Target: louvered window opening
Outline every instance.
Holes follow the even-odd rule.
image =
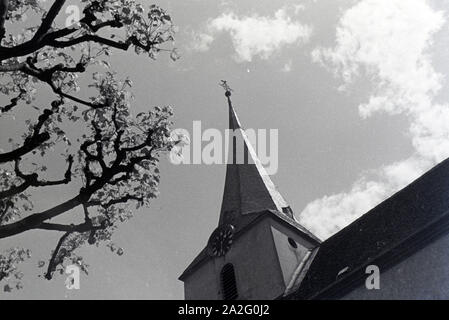
[[[223,299],[226,300],[236,300],[238,297],[237,287],[235,275],[234,268],[232,264],[228,264],[223,267],[223,268],[221,272],[221,283],[223,295]]]

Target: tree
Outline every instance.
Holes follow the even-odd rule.
[[[8,103],[0,108],[0,121],[6,117],[13,118],[16,112],[27,115],[25,123],[15,120],[17,128],[27,127],[20,137],[9,137],[9,145],[0,150],[0,240],[31,230],[50,230],[62,234],[50,256],[49,263],[39,262],[40,267],[46,266],[45,277],[51,279],[55,271],[62,269],[66,263],[78,263],[86,272],[86,266],[74,251],[82,245],[104,243],[120,255],[124,252],[110,241],[116,226],[132,217],[132,207],[147,206],[158,193],[159,172],[158,165],[160,152],[169,150],[176,142],[170,136],[172,109],[168,107],[156,107],[133,117],[130,106],[132,96],[128,90],[133,85],[130,79],[118,79],[116,74],[110,70],[109,56],[118,50],[123,51],[133,48],[136,54],[146,54],[153,60],[159,52],[169,52],[172,59],[178,58],[175,49],[170,49],[175,30],[170,16],[162,9],[154,5],[146,7],[132,0],[98,1],[81,0],[82,14],[79,19],[61,26],[56,22],[67,5],[65,0],[54,0],[49,3],[36,0],[0,0],[0,92],[9,99]],[[5,285],[3,290],[8,291],[15,285],[19,289],[21,275],[16,266],[30,255],[30,251],[20,248],[13,248],[0,253],[0,281],[17,281]],[[38,212],[33,211],[33,193],[73,183],[80,186],[69,198]],[[47,106],[34,106],[38,94],[46,90],[54,96]],[[50,165],[63,160],[66,164],[65,172],[51,172]],[[77,223],[77,208],[82,208],[82,223]],[[80,82],[89,83],[81,93]],[[39,20],[36,26],[21,26]],[[92,80],[84,80],[89,69]],[[19,28],[20,32],[13,34],[9,31]],[[77,130],[68,129],[76,123]],[[55,223],[56,218],[67,222]],[[47,4],[46,9],[40,3]]]

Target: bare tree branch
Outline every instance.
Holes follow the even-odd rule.
[[[39,213],[35,213],[20,220],[12,223],[0,226],[0,239],[12,236],[35,228],[39,225],[45,221],[60,215],[78,206],[83,203],[83,196],[78,194],[78,195],[52,208]]]
[[[76,225],[71,224],[69,225],[62,224],[48,223],[42,223],[36,227],[35,228],[35,229],[39,229],[52,231],[71,232],[76,232],[81,233],[90,231],[95,230],[100,230],[105,228],[105,225],[94,226],[91,222],[84,222],[84,223]]]
[[[35,136],[25,139],[25,140],[24,144],[20,147],[12,151],[0,154],[0,163],[8,162],[17,159],[35,149],[39,146],[46,141],[50,139],[50,135],[46,132],[42,133],[40,133]]]
[[[19,94],[15,97],[11,99],[9,104],[3,107],[0,107],[0,114],[3,113],[10,111],[13,108],[18,104],[18,102],[26,92],[24,89],[20,89],[20,90]]]
[[[40,132],[44,124],[50,117],[53,113],[57,111],[59,107],[63,102],[62,100],[56,100],[51,103],[52,107],[51,109],[45,109],[43,113],[39,116],[37,124],[33,127],[33,133],[25,139],[22,146],[12,151],[0,154],[0,163],[2,163],[16,160],[31,151],[35,149],[39,146],[46,141],[50,139],[50,134],[47,132]]]
[[[50,9],[46,15],[31,41],[34,41],[39,42],[44,35],[48,32],[52,25],[55,19],[59,13],[66,1],[64,0],[54,0],[54,1]]]
[[[39,180],[37,173],[27,174],[22,173],[19,168],[19,163],[21,159],[15,160],[15,171],[16,175],[24,180],[24,182],[18,186],[14,186],[7,190],[0,191],[0,200],[9,197],[13,196],[24,191],[28,188],[32,186],[33,187],[52,186],[64,184],[68,184],[71,180],[71,170],[73,163],[73,156],[70,155],[67,160],[69,164],[64,176],[64,179],[51,181],[47,181]]]
[[[60,238],[54,250],[48,266],[47,271],[45,275],[46,280],[50,280],[52,279],[52,275],[57,266],[59,262],[56,261],[59,251],[65,240],[73,231],[68,231]]]

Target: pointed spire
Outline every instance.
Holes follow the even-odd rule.
[[[223,199],[220,216],[220,224],[237,219],[239,215],[260,212],[267,210],[275,210],[283,214],[293,220],[292,211],[282,196],[278,191],[261,163],[246,134],[242,127],[234,109],[232,105],[231,96],[231,90],[225,81],[223,85],[226,91],[225,95],[227,98],[229,110],[229,128],[232,130],[230,135],[233,140],[228,142],[232,148],[229,153]],[[241,151],[243,154],[243,161],[236,161],[242,156]]]

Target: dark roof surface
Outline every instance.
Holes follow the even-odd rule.
[[[322,243],[307,273],[298,290],[286,298],[295,299],[307,299],[317,297],[320,293],[341,282],[345,276],[350,277],[353,272],[382,257],[391,260],[400,255],[405,250],[418,250],[419,244],[429,237],[430,233],[435,232],[438,225],[442,226],[449,215],[449,159],[444,161],[404,188]],[[346,268],[344,274],[339,276],[338,273]]]

